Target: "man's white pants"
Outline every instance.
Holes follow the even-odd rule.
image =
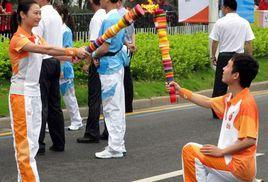
[[[69,88],[63,96],[64,102],[66,107],[70,114],[70,119],[72,127],[73,126],[81,126],[82,124],[82,120],[79,109],[77,101],[75,94],[75,92],[74,87],[70,88]]]
[[[28,96],[12,94],[9,97],[9,106],[14,145],[16,162],[17,163],[18,177],[18,182],[35,182],[40,181],[39,178],[35,157],[38,151],[39,147],[38,141],[41,127],[41,115],[42,105],[40,96]]]
[[[125,112],[125,106],[124,85],[124,81],[123,83],[124,75],[124,67],[117,72],[111,75],[100,75],[102,95],[103,114],[105,119],[105,121],[107,128],[109,134],[108,143],[109,150],[111,150],[119,152],[126,152],[124,138],[125,133],[126,129]]]

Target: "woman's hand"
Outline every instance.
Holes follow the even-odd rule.
[[[77,51],[76,56],[80,58],[80,59],[84,59],[88,56],[91,56],[91,54],[86,51],[85,47],[79,47],[81,48],[77,48]]]

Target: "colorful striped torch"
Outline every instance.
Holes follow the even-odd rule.
[[[166,14],[164,10],[160,9],[159,9],[154,12],[154,23],[158,34],[159,40],[159,47],[161,51],[163,67],[165,72],[166,80],[169,84],[172,81],[174,81],[174,76],[173,72],[172,61],[169,52],[170,48],[169,46],[169,42],[167,36],[167,25]],[[175,103],[177,100],[177,99],[174,86],[170,88],[170,101],[171,103]]]
[[[123,18],[118,21],[118,23],[110,27],[104,34],[94,41],[92,42],[90,42],[89,46],[86,47],[86,50],[91,53],[97,49],[100,46],[108,39],[115,36],[119,31],[133,23],[137,18],[144,15],[145,13],[145,12],[138,3],[137,5],[124,15]]]

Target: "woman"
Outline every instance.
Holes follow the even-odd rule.
[[[37,26],[41,18],[40,13],[40,8],[36,1],[32,0],[24,0],[19,1],[17,13],[12,14],[12,26],[15,27],[19,25],[16,32],[11,39],[10,44],[9,51],[13,74],[11,79],[11,83],[9,97],[9,105],[14,144],[18,173],[18,181],[40,181],[37,169],[36,162],[34,158],[38,150],[38,141],[41,124],[41,103],[39,83],[39,79],[42,61],[42,54],[48,54],[54,56],[62,56],[56,58],[61,59],[71,58],[69,56],[77,56],[81,58],[85,57],[86,55],[84,48],[76,49],[78,48],[60,48],[52,47],[46,44],[43,38],[33,35],[32,30],[33,27]]]
[[[70,114],[71,125],[68,128],[68,130],[73,131],[78,130],[83,126],[82,122],[82,118],[81,118],[77,101],[75,94],[74,81],[74,72],[73,68],[72,63],[71,63],[67,61],[63,61],[65,62],[61,62],[61,71],[60,88],[66,108],[67,108]],[[72,30],[69,28],[75,28],[75,24],[73,19],[70,15],[66,6],[59,6],[58,5],[57,10],[63,21],[63,25],[62,29],[63,33],[63,47],[73,47],[73,37]]]

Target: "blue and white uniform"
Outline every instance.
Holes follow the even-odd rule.
[[[78,128],[82,126],[82,119],[80,115],[79,109],[77,101],[75,94],[74,81],[73,82],[74,76],[73,64],[68,61],[65,61],[65,62],[61,64],[61,72],[60,87],[61,93],[63,97],[65,105],[68,110],[70,114],[71,126],[75,127],[79,127]],[[63,47],[73,47],[73,43],[72,32],[69,27],[65,24],[64,23],[62,28],[63,34]]]
[[[123,65],[124,61],[122,51],[124,40],[125,30],[121,30],[117,35],[105,41],[110,44],[109,48],[109,52],[107,55],[100,58],[100,65],[98,69],[98,72],[100,76],[101,84],[102,99],[103,111],[104,116],[109,135],[108,142],[108,150],[117,152],[121,153],[126,152],[124,138],[126,128],[125,113],[125,108],[124,87],[123,83],[124,73],[124,67]],[[106,19],[103,22],[99,34],[100,35],[104,34],[107,29],[118,22],[121,17],[116,9],[114,9],[107,13]]]

